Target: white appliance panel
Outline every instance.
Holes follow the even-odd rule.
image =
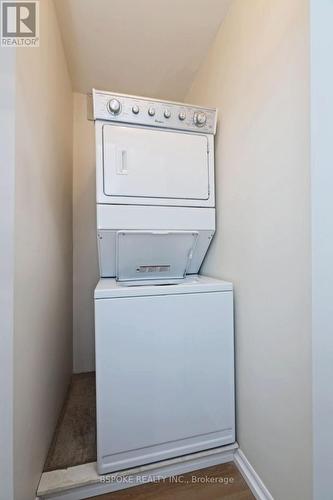
[[[212,134],[205,135],[200,133],[168,131],[155,127],[151,128],[143,127],[139,128],[132,125],[121,125],[111,122],[95,121],[96,152],[96,198],[97,204],[123,205],[173,207],[215,207],[214,172],[214,138]],[[158,135],[175,134],[176,136],[189,137],[196,136],[206,141],[208,148],[206,152],[202,150],[202,155],[205,155],[204,166],[200,165],[199,174],[200,178],[207,169],[204,186],[198,186],[195,179],[186,179],[185,187],[173,186],[169,193],[170,185],[162,186],[154,173],[149,173],[148,188],[142,178],[137,179],[140,184],[135,184],[128,180],[129,176],[137,175],[136,166],[132,171],[129,167],[127,152],[123,153],[123,149],[112,146],[110,151],[105,152],[103,132],[105,126],[113,130],[121,127],[130,131],[137,130],[154,133]],[[170,196],[186,195],[197,196],[205,196],[208,189],[208,198],[191,198],[157,197],[155,192],[152,192],[151,182],[159,186],[161,196],[166,193]],[[117,194],[112,196],[105,192],[113,193],[114,187],[110,184],[117,175],[117,189],[127,189],[124,195]],[[104,167],[106,154],[113,162],[113,167],[105,172]],[[134,195],[139,185],[146,190],[143,194],[147,194],[149,189],[151,196]],[[174,184],[178,184],[178,178],[182,183],[186,176],[180,171],[174,179]],[[168,183],[172,175],[167,172],[166,176]],[[145,142],[147,153],[151,144]],[[150,167],[155,168],[152,162]],[[170,158],[174,153],[169,153]],[[171,172],[176,170],[171,167]],[[189,173],[193,176],[193,172]]]
[[[196,230],[215,230],[215,208],[200,208],[182,207],[146,206],[97,204],[97,228],[100,229],[153,229]]]
[[[134,296],[95,300],[96,340],[98,469],[100,473],[110,472],[231,443],[235,440],[234,419],[233,311],[232,291],[172,294],[172,288],[179,286],[171,284],[167,295]]]
[[[198,232],[184,231],[179,231],[175,232],[167,231],[117,231],[116,256],[116,278],[121,281],[129,280],[138,281],[150,279],[154,279],[171,280],[184,278],[191,262],[198,236]]]
[[[116,239],[118,231],[127,231],[132,230],[156,232],[166,232],[170,233],[189,231],[199,234],[187,270],[188,274],[197,274],[215,231],[215,208],[202,208],[163,206],[147,206],[98,204],[97,209],[97,234],[100,277],[115,277],[117,273],[116,268],[116,258],[117,252]],[[141,251],[148,248],[150,244],[149,237],[144,241]],[[171,251],[170,258],[175,257]],[[170,239],[174,238],[171,234]]]
[[[209,195],[208,141],[206,136],[198,134],[132,127],[116,126],[106,123],[103,127],[103,138],[104,156],[103,160],[104,182],[104,193],[108,196],[168,199],[207,200]]]
[[[100,276],[104,278],[119,276],[117,269],[117,230],[98,230],[98,251]],[[197,235],[196,242],[186,268],[187,274],[197,274],[214,234],[214,230],[198,230]],[[174,261],[177,255],[177,243],[176,247],[173,246],[168,259]],[[147,257],[149,251],[145,242],[140,249],[141,253]],[[173,228],[168,230],[170,233],[175,232]],[[147,238],[147,245],[149,244],[149,238]],[[160,276],[154,276],[154,278],[160,278]],[[161,263],[161,258],[157,260]],[[169,240],[173,237],[169,236]],[[132,259],[136,259],[134,255]]]
[[[94,299],[100,299],[119,298],[124,297],[162,295],[191,293],[212,292],[219,292],[232,291],[233,287],[232,283],[202,275],[190,275],[192,276],[187,276],[176,285],[178,286],[157,286],[153,283],[143,287],[138,284],[136,286],[128,287],[112,278],[104,278],[99,280],[94,292]]]
[[[151,99],[150,98],[113,93],[106,92],[93,89],[93,120],[111,121],[115,123],[123,123],[157,127],[162,128],[184,130],[211,134],[215,134],[216,128],[217,110],[214,108],[207,108],[181,103]],[[110,111],[109,104],[113,100],[119,103],[119,113],[113,113]],[[198,112],[205,115],[206,119],[205,123],[196,123],[195,117]],[[150,114],[150,108],[154,109],[154,114]],[[168,111],[167,115],[164,113]]]

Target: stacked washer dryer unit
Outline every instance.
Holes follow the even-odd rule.
[[[118,471],[232,443],[235,439],[234,409],[233,293],[231,283],[197,275],[215,231],[214,152],[214,135],[216,128],[216,110],[157,100],[93,90],[93,100],[96,140],[97,234],[101,278],[95,290],[96,381],[97,389],[97,449],[99,473]]]

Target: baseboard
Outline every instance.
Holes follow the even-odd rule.
[[[236,443],[230,445],[152,464],[105,476],[99,476],[96,467],[96,463],[91,463],[66,469],[43,473],[38,490],[38,500],[78,500],[135,486],[154,480],[154,477],[164,478],[211,466],[233,461],[239,470],[257,500],[274,500],[273,497]]]
[[[167,460],[153,464],[139,467],[118,473],[101,476],[97,474],[96,463],[91,463],[62,470],[58,470],[44,473],[42,475],[37,494],[39,500],[79,500],[135,486],[156,480],[182,474],[200,469],[233,461],[235,451],[238,447],[237,443],[185,456]]]
[[[274,500],[274,498],[266,487],[263,482],[249,462],[243,452],[239,449],[235,450],[234,457],[234,462],[244,478],[256,499],[259,500]]]

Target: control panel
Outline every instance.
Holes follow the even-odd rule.
[[[94,120],[103,120],[124,123],[158,127],[163,128],[185,130],[211,134],[215,134],[216,130],[217,109],[203,108],[191,105],[145,98],[101,91],[93,89],[93,116]]]

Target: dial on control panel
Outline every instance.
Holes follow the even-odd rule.
[[[194,114],[193,119],[196,126],[201,127],[205,125],[207,120],[206,114],[203,112],[197,112],[195,113]]]
[[[138,114],[139,112],[139,107],[137,105],[133,105],[132,107],[132,111],[134,114]]]
[[[148,114],[151,116],[154,116],[155,114],[155,109],[152,107],[151,106],[148,110]]]
[[[111,99],[108,103],[108,109],[110,113],[114,115],[118,115],[120,113],[121,109],[121,104],[119,100],[115,99]]]
[[[179,120],[184,121],[186,118],[186,114],[183,110],[182,112],[180,112],[178,116],[179,118]]]

